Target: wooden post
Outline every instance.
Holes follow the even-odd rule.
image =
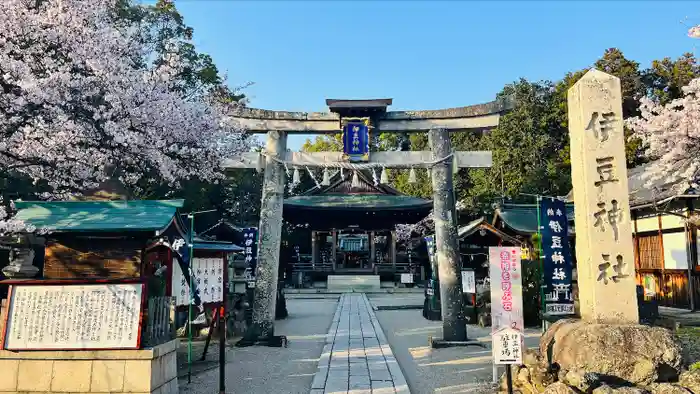
[[[371,231],[368,238],[369,242],[369,255],[370,253],[369,260],[369,266],[374,272],[375,260],[376,251],[375,240],[375,232]]]
[[[392,230],[390,233],[391,241],[391,249],[390,254],[391,252],[392,271],[393,275],[396,275],[396,263],[397,257],[396,248],[396,232]]]
[[[318,255],[318,250],[317,250],[319,245],[318,238],[318,232],[316,231],[312,231],[311,234],[312,256],[312,270],[315,270],[315,266],[317,261]]]
[[[432,167],[432,183],[434,207],[433,212],[433,218],[435,225],[436,258],[437,258],[443,328],[443,336],[445,341],[467,341],[466,320],[463,313],[463,306],[460,262],[457,237],[456,220],[454,213],[455,202],[453,190],[453,159],[452,157]],[[431,129],[429,133],[429,144],[433,153],[433,161],[444,158],[452,153],[452,149],[449,135],[446,129]]]
[[[260,214],[258,254],[258,260],[256,270],[256,285],[254,290],[252,326],[248,331],[252,334],[245,336],[252,339],[258,338],[264,340],[270,339],[274,334],[274,326],[276,303],[282,221],[285,174],[284,165],[272,159],[284,160],[286,153],[287,133],[275,130],[267,132],[266,153],[272,157],[266,157]]]
[[[694,226],[687,224],[685,225],[686,235],[686,244],[687,260],[688,288],[690,307],[691,312],[696,310],[696,304],[694,276],[695,267],[697,263],[697,254],[696,245],[693,243],[697,241],[697,234],[694,230]],[[687,216],[689,219],[693,213],[693,201],[689,199],[686,200]]]
[[[336,268],[337,259],[336,256],[337,250],[338,236],[337,232],[334,228],[332,231],[332,243],[331,256],[332,270],[335,274]]]

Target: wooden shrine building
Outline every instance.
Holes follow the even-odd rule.
[[[397,241],[394,229],[396,224],[414,224],[426,217],[433,208],[432,201],[404,195],[384,183],[376,185],[365,175],[358,170],[356,182],[352,182],[352,171],[347,171],[337,181],[324,188],[315,187],[300,195],[288,198],[284,202],[284,220],[294,225],[301,225],[309,230],[310,244],[310,261],[299,260],[293,264],[295,272],[306,272],[318,279],[324,280],[330,276],[347,275],[374,275],[386,280],[394,280],[397,275],[408,272],[408,263],[397,263]]]
[[[189,261],[186,244],[190,230],[178,211],[184,206],[184,200],[123,200],[119,201],[19,201],[14,204],[18,210],[16,218],[39,229],[45,229],[49,232],[38,239],[40,244],[33,247],[38,252],[33,262],[39,269],[38,279],[51,280],[107,280],[142,279],[148,282],[149,294],[156,296],[172,296],[180,300],[188,291],[182,288],[182,271],[176,257]],[[240,252],[242,248],[229,242],[206,240],[195,236],[193,240],[195,281],[207,270],[212,278],[201,278],[199,288],[204,304],[213,303],[222,298],[225,291],[226,262],[228,254]],[[200,268],[199,264],[207,264],[207,268]],[[179,244],[180,252],[174,251]]]

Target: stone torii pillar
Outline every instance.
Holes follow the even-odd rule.
[[[433,216],[435,230],[436,256],[438,264],[438,272],[441,310],[443,325],[443,341],[467,341],[466,320],[463,309],[461,274],[461,261],[459,251],[457,228],[457,219],[454,215],[456,202],[454,197],[453,166],[454,157],[449,159],[433,167],[431,175],[434,207]],[[432,150],[434,160],[449,156],[452,152],[451,143],[448,132],[444,129],[432,129],[429,133],[429,144]]]
[[[249,328],[250,334],[245,336],[266,339],[274,337],[274,323],[276,311],[282,221],[285,178],[285,169],[279,161],[283,160],[286,152],[287,133],[279,131],[270,131],[267,136],[265,152],[269,156],[265,157],[264,176],[260,214],[258,252],[258,260],[255,273],[256,283],[254,291],[252,323],[253,327]]]

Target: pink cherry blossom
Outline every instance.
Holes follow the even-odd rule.
[[[37,180],[46,180],[54,191],[46,198],[59,198],[93,188],[119,170],[119,178],[127,187],[141,180],[175,183],[181,179],[196,177],[206,180],[222,179],[222,158],[248,150],[253,140],[227,115],[235,104],[225,104],[208,93],[189,98],[177,89],[173,77],[181,67],[176,52],[178,42],[172,43],[160,62],[152,62],[153,52],[144,37],[148,32],[138,26],[115,22],[113,13],[117,0],[3,0],[0,16],[0,169],[5,172],[17,171]]]
[[[650,166],[651,170],[646,174],[649,184],[656,181],[679,185],[679,192],[683,192],[689,187],[697,187],[697,183],[700,178],[700,79],[694,79],[683,89],[684,97],[676,99],[663,106],[648,98],[642,98],[640,108],[641,116],[633,118],[627,120],[627,124],[637,137],[647,146],[646,155],[654,161]]]

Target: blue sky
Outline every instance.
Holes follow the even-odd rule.
[[[694,49],[696,42],[686,36],[687,27],[679,22],[688,15],[690,23],[700,23],[697,3],[686,1],[545,1],[541,2],[471,1],[304,1],[176,0],[176,5],[194,31],[195,44],[200,51],[210,54],[233,86],[254,82],[245,92],[251,98],[251,106],[265,109],[299,111],[326,111],[325,98],[394,98],[393,110],[430,109],[461,106],[491,101],[504,85],[521,77],[533,80],[558,80],[567,72],[590,66],[607,48],[616,47],[645,67],[654,59],[677,56]],[[297,151],[306,137],[297,136],[290,139],[288,147]]]

